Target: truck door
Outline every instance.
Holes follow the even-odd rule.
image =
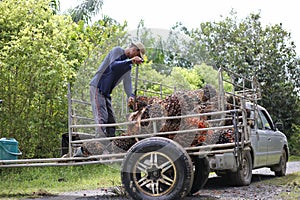
[[[262,120],[259,114],[255,117],[255,122],[257,126],[257,130],[253,129],[252,132],[251,137],[251,141],[254,151],[255,154],[254,167],[265,166],[267,162],[268,149],[267,145],[268,141],[268,135],[264,129]]]
[[[279,162],[282,150],[282,144],[281,146],[282,140],[281,142],[282,138],[279,133],[278,134],[271,119],[269,115],[266,110],[260,110],[259,112],[261,117],[265,132],[265,135],[267,139],[267,149],[268,153],[267,160],[267,165],[276,164]]]

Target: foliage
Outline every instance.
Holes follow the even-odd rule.
[[[56,13],[60,10],[60,1],[58,0],[51,0],[49,3],[50,8],[52,8],[53,12]]]
[[[199,76],[194,69],[190,69],[190,70],[185,68],[175,67],[174,67],[172,71],[171,77],[172,75],[174,78],[174,80],[182,80],[181,84],[185,83],[188,86],[184,86],[190,90],[193,90],[201,88],[203,84],[202,77]]]
[[[67,132],[68,118],[68,102],[66,97],[68,83],[71,83],[72,93],[77,99],[89,101],[89,82],[96,71],[100,62],[113,46],[124,45],[126,38],[124,30],[127,24],[121,25],[111,18],[107,17],[87,27],[82,21],[77,24],[73,23],[70,17],[54,15],[49,6],[49,1],[45,0],[37,3],[33,0],[25,1],[14,0],[15,2],[2,1],[0,5],[1,15],[0,19],[1,39],[0,47],[1,81],[1,99],[5,99],[2,106],[1,125],[0,133],[2,137],[16,137],[24,157],[28,158],[37,157],[56,157],[59,153],[61,133]],[[83,116],[91,116],[91,109],[85,106]]]
[[[230,16],[219,22],[211,22],[201,23],[199,28],[189,31],[182,27],[178,27],[184,30],[195,41],[200,41],[205,47],[210,59],[205,59],[211,63],[207,63],[217,68],[221,66],[231,69],[235,72],[250,77],[255,76],[257,80],[261,83],[262,97],[261,104],[267,108],[275,120],[279,120],[283,122],[288,136],[292,134],[291,126],[300,118],[298,110],[299,104],[300,73],[299,65],[297,62],[294,43],[290,40],[290,33],[284,30],[282,24],[269,25],[263,28],[259,20],[261,14],[252,14],[239,22],[233,11]]]
[[[92,17],[98,14],[103,4],[103,0],[83,0],[81,3],[74,8],[69,11],[72,18],[75,23],[76,21],[76,23],[82,20],[83,21],[87,24],[87,23],[91,22]]]
[[[49,1],[42,1],[28,0],[24,1],[13,0],[0,2],[0,28],[1,32],[0,39],[0,61],[1,66],[0,70],[1,98],[4,99],[1,123],[1,136],[6,137],[14,137],[19,141],[24,157],[30,157],[53,156],[54,153],[53,148],[59,146],[59,134],[67,130],[67,121],[66,117],[67,109],[67,103],[65,96],[67,89],[67,83],[75,76],[74,71],[83,56],[84,49],[78,42],[80,38],[76,31],[76,27],[68,17],[53,15],[52,11],[49,6]]]
[[[300,128],[299,124],[297,127],[297,125],[293,125],[293,130],[294,134],[291,137],[289,141],[290,149],[290,151],[291,155],[300,156]]]
[[[296,155],[290,154],[289,158],[289,162],[298,161],[300,161],[300,156],[298,155]]]
[[[178,66],[184,67],[186,68],[190,68],[196,65],[200,65],[203,63],[205,63],[209,65],[215,66],[212,58],[209,54],[209,52],[205,43],[201,40],[194,34],[191,34],[192,32],[186,28],[183,24],[178,22],[172,28],[172,33],[176,35],[176,38],[175,43],[180,40],[178,47],[181,51],[181,53],[177,53],[177,55],[180,55],[180,58],[174,59],[180,61],[184,60],[184,62],[179,62]]]
[[[191,75],[190,70],[183,68],[178,67],[174,67],[170,75],[172,77],[171,82],[176,88],[176,90],[189,90],[196,89],[199,84],[201,83],[201,79],[192,79],[198,76],[196,75],[198,74],[192,74]],[[181,81],[178,81],[179,80]]]

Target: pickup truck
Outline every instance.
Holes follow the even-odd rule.
[[[81,113],[86,113],[87,109],[74,105],[78,103],[84,103],[80,98],[85,95],[79,94],[79,100],[69,92],[69,131],[68,142],[69,158],[64,158],[70,161],[81,159],[89,163],[112,163],[117,162],[121,163],[120,168],[122,185],[127,193],[134,199],[179,199],[197,192],[201,192],[201,188],[206,184],[210,173],[214,172],[225,180],[230,180],[230,185],[245,186],[251,183],[253,169],[267,167],[274,171],[276,176],[284,176],[286,172],[286,166],[289,154],[287,138],[277,127],[273,122],[267,110],[258,104],[261,96],[259,86],[254,77],[250,79],[239,75],[221,67],[218,71],[218,87],[207,86],[201,89],[193,91],[175,91],[165,96],[145,95],[137,97],[133,105],[129,105],[133,110],[124,121],[114,124],[81,124],[79,119],[86,120],[86,117],[80,117]],[[85,128],[94,133],[95,128],[103,126],[114,126],[122,132],[115,137],[103,138],[95,138],[86,132]],[[72,148],[80,146],[87,157],[78,158],[72,158]],[[104,155],[102,141],[111,141],[110,145],[111,149]],[[116,103],[125,102],[117,96],[113,99],[120,99]],[[124,112],[120,106],[116,111]],[[163,88],[160,84],[157,88]],[[162,91],[156,94],[162,95]]]

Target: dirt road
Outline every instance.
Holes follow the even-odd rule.
[[[197,195],[191,197],[187,197],[183,200],[224,200],[259,199],[259,200],[280,199],[278,196],[281,192],[286,192],[288,193],[290,189],[285,187],[269,185],[265,185],[261,181],[275,178],[274,173],[267,168],[263,168],[261,169],[253,170],[253,175],[252,182],[250,186],[240,187],[230,187],[221,177],[213,176],[210,177],[207,183],[204,187]],[[115,196],[112,190],[108,189],[100,189],[98,190],[88,190],[73,192],[68,192],[60,194],[61,195],[51,197],[35,198],[35,200],[62,200],[60,199],[69,200],[121,200],[130,199],[124,196]],[[287,175],[295,172],[300,172],[300,162],[289,162],[287,165]],[[300,193],[297,198],[300,199]]]

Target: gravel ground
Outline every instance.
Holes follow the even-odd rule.
[[[285,191],[288,195],[291,191],[291,188],[279,186],[266,185],[260,182],[263,180],[266,180],[274,178],[274,173],[267,168],[253,170],[253,175],[252,182],[250,186],[238,187],[230,187],[221,177],[213,176],[210,177],[206,185],[198,193],[191,197],[184,198],[184,200],[249,200],[261,200],[280,199],[279,194]],[[123,196],[116,196],[114,192],[116,188],[112,189],[87,190],[74,192],[68,192],[55,196],[39,198],[35,198],[35,200],[62,200],[60,199],[69,200],[117,200],[124,199],[122,200],[130,199]],[[300,171],[300,162],[287,162],[287,172],[288,174]],[[300,193],[296,199],[300,200]]]

